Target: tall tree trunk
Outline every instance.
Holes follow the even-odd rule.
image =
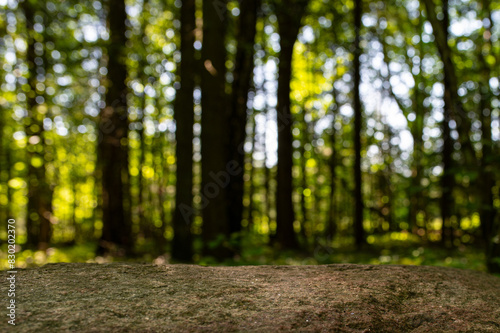
[[[247,110],[248,93],[252,83],[254,63],[254,44],[256,32],[257,13],[260,6],[260,0],[242,0],[240,3],[240,12],[237,37],[238,41],[233,76],[231,103],[229,111],[229,146],[228,163],[235,162],[243,168],[245,155],[243,148],[246,136]],[[241,231],[241,222],[243,214],[244,172],[240,172],[232,176],[227,190],[228,200],[227,208],[230,227],[230,233],[237,233]]]
[[[337,220],[339,220],[337,216],[340,212],[336,198],[337,184],[337,175],[336,171],[338,159],[338,152],[336,148],[337,144],[337,136],[338,134],[335,126],[340,105],[338,99],[338,93],[333,83],[331,92],[333,99],[333,103],[331,109],[332,121],[330,141],[332,153],[328,161],[331,176],[330,191],[330,196],[328,201],[329,205],[327,235],[331,244],[337,232],[338,227]],[[335,79],[338,78],[336,74]]]
[[[328,162],[331,177],[330,188],[330,194],[328,202],[329,204],[328,221],[327,232],[327,236],[330,242],[332,241],[337,231],[337,220],[336,216],[337,212],[336,207],[337,207],[336,194],[336,183],[337,177],[336,173],[337,161],[337,157],[336,140],[337,132],[335,126],[337,116],[338,104],[337,93],[335,87],[333,87],[332,90],[333,99],[335,104],[332,107],[332,114],[333,118],[331,130],[330,141],[332,152]]]
[[[179,261],[191,261],[193,253],[192,246],[192,236],[190,228],[193,221],[193,143],[194,107],[193,92],[195,85],[195,51],[193,45],[195,38],[195,6],[195,0],[187,0],[182,2],[181,13],[181,54],[180,75],[181,85],[177,93],[175,109],[176,133],[176,156],[177,160],[176,171],[176,194],[173,224],[174,235],[172,243],[172,259]]]
[[[490,0],[482,0],[482,7],[483,17],[489,19],[490,25],[483,34],[483,45],[488,47],[478,47],[478,55],[481,66],[483,80],[480,81],[480,91],[481,95],[480,108],[480,116],[482,131],[482,155],[480,160],[478,189],[480,201],[480,207],[479,209],[483,240],[486,245],[486,258],[488,270],[493,273],[500,273],[500,238],[500,223],[496,223],[496,218],[498,213],[494,206],[494,186],[496,181],[493,172],[493,168],[492,161],[494,157],[494,150],[492,132],[491,128],[492,124],[492,119],[491,115],[492,107],[491,100],[493,95],[488,84],[492,75],[490,67],[486,60],[482,50],[492,50],[491,35],[492,27],[493,23],[491,15]]]
[[[267,128],[269,113],[268,107],[265,101],[263,112],[265,117],[265,121],[264,130],[265,128],[264,137],[264,142],[263,146],[264,154],[264,183],[265,199],[263,203],[263,215],[267,217],[267,223],[269,238],[270,241],[272,241],[276,233],[271,230],[271,210],[273,197],[270,184],[272,177],[271,173],[271,169],[266,164],[268,159],[267,146],[267,137],[268,133]],[[265,94],[266,92],[265,87],[265,79],[262,92]]]
[[[385,136],[387,144],[386,149],[381,146],[381,150],[384,161],[385,168],[381,172],[381,189],[384,197],[388,197],[387,202],[383,202],[381,209],[384,218],[388,223],[391,231],[398,231],[399,227],[394,219],[393,208],[393,203],[394,197],[392,189],[392,184],[391,177],[394,173],[393,174],[392,153],[393,146],[391,143],[394,134],[387,120],[383,121],[384,125]]]
[[[442,227],[442,244],[447,247],[453,246],[453,231],[451,223],[452,208],[453,202],[453,189],[455,185],[454,176],[452,170],[454,162],[452,157],[453,151],[453,141],[451,137],[451,130],[449,125],[453,111],[452,110],[454,102],[452,89],[457,89],[450,80],[450,76],[445,73],[444,80],[444,104],[442,128],[443,138],[443,175],[441,179],[442,195],[441,201]],[[443,0],[443,18],[442,23],[446,41],[448,41],[448,31],[449,21],[448,0]],[[457,94],[454,98],[458,98]],[[449,60],[451,62],[451,55]]]
[[[149,187],[150,197],[151,217],[151,222],[148,229],[150,233],[150,237],[154,243],[155,249],[153,252],[158,255],[163,253],[162,245],[163,245],[164,232],[163,226],[167,223],[162,213],[163,208],[162,189],[162,185],[161,181],[163,177],[168,177],[169,175],[163,167],[162,161],[164,154],[163,138],[159,135],[151,146],[152,152],[154,152],[152,158],[153,160],[151,165],[154,170],[154,176],[152,179],[152,183]]]
[[[145,189],[147,186],[147,182],[142,171],[145,164],[146,150],[146,146],[144,130],[145,124],[145,109],[147,105],[147,95],[144,90],[139,98],[140,112],[137,121],[141,124],[137,132],[140,142],[139,159],[139,163],[137,179],[138,183],[137,207],[131,210],[135,212],[139,222],[139,233],[146,239],[151,237],[153,227],[152,224],[151,215],[146,214],[146,204],[148,201],[147,194],[145,194]],[[148,76],[145,72],[145,68],[148,64],[147,59],[147,50],[141,50],[140,46],[137,51],[139,59],[138,61],[137,78],[145,87],[148,83]],[[147,38],[146,32],[148,21],[149,0],[144,0],[142,4],[140,31],[138,42],[141,43]]]
[[[140,99],[141,110],[141,114],[139,118],[141,123],[137,133],[139,137],[140,144],[140,148],[139,167],[138,166],[139,171],[137,176],[138,184],[137,207],[137,213],[139,220],[139,226],[140,234],[145,238],[149,236],[148,230],[151,220],[146,212],[147,192],[145,194],[145,189],[147,185],[147,180],[145,179],[142,171],[145,164],[146,151],[146,147],[144,131],[144,115],[146,104],[146,95],[144,91]]]
[[[449,14],[448,13],[448,0],[442,0],[443,16],[445,17],[440,21],[437,17],[436,7],[433,0],[422,0],[426,8],[427,17],[432,26],[436,44],[443,64],[444,78],[444,86],[445,90],[444,97],[445,107],[444,114],[448,113],[448,120],[454,119],[457,124],[457,129],[462,147],[462,151],[469,165],[475,165],[476,157],[474,149],[469,138],[469,134],[471,126],[470,120],[466,114],[463,104],[458,94],[458,88],[459,84],[454,64],[452,60],[452,51],[448,43]]]
[[[227,189],[230,182],[230,177],[243,172],[243,166],[233,161],[227,164],[227,132],[231,130],[228,125],[227,109],[225,88],[226,84],[225,78],[226,70],[225,66],[226,58],[225,40],[227,12],[227,0],[219,0],[216,5],[208,0],[203,2],[203,37],[202,60],[203,67],[201,76],[202,104],[201,136],[202,176],[201,187],[203,223],[202,236],[204,244],[204,253],[221,260],[232,256],[232,252],[227,241],[230,235],[230,229],[227,205]]]
[[[420,84],[425,84],[423,76],[423,69],[422,60],[425,56],[423,48],[424,45],[421,37],[418,46],[420,62],[418,75],[413,75],[415,83],[413,94],[413,102],[415,113],[415,119],[411,128],[411,132],[414,144],[413,145],[412,178],[411,182],[413,190],[410,192],[414,194],[410,197],[410,208],[409,212],[410,218],[410,230],[416,231],[418,222],[417,217],[422,208],[422,195],[421,182],[423,174],[422,162],[423,156],[423,143],[422,139],[424,126],[424,120],[426,111],[423,105],[423,102],[425,98],[425,89],[421,89]],[[418,20],[418,33],[420,37],[422,36],[424,20],[420,12]]]
[[[454,176],[451,170],[453,167],[453,142],[449,125],[453,115],[457,118],[463,114],[463,110],[457,93],[458,83],[454,66],[452,60],[451,49],[448,44],[448,29],[449,25],[448,0],[442,0],[443,20],[438,21],[433,0],[423,0],[427,10],[427,16],[433,28],[437,46],[444,66],[444,99],[443,120],[441,124],[441,128],[443,139],[442,159],[443,169],[443,174],[440,181],[442,190],[442,194],[440,202],[440,206],[442,221],[442,244],[447,247],[452,246],[452,236],[451,220],[450,220],[453,202],[452,193],[454,186]]]
[[[360,85],[361,81],[360,70],[360,58],[361,54],[360,39],[360,32],[362,24],[361,20],[362,16],[362,0],[355,0],[354,17],[355,36],[354,47],[354,58],[353,62],[354,72],[354,97],[353,101],[354,117],[354,143],[355,155],[354,176],[355,186],[354,197],[355,201],[354,222],[354,226],[355,244],[358,249],[365,243],[365,233],[363,227],[363,218],[364,204],[362,194],[362,181],[361,158],[362,147],[361,146],[362,114],[362,108],[360,96]]]
[[[127,18],[124,0],[109,0],[108,15],[108,22],[110,39],[107,47],[108,53],[108,74],[107,78],[108,86],[105,100],[107,105],[101,112],[99,126],[100,134],[99,149],[99,164],[102,181],[102,194],[103,228],[98,250],[99,253],[117,252],[117,254],[125,254],[131,251],[133,243],[131,233],[128,156],[128,114],[126,98],[127,87],[125,82],[127,77],[127,67],[125,63],[126,55],[126,46],[127,39],[125,35]]]
[[[276,207],[277,213],[277,223],[276,238],[281,247],[287,249],[298,249],[299,247],[293,224],[295,219],[294,209],[292,199],[293,186],[292,169],[293,164],[292,133],[291,131],[293,122],[290,107],[290,83],[292,76],[292,63],[293,49],[301,24],[301,18],[305,11],[308,2],[303,0],[295,0],[284,3],[275,1],[280,37],[280,44],[281,50],[279,55],[277,104],[278,126],[278,150]]]
[[[161,226],[155,226],[154,235],[158,254],[163,254],[165,250],[166,242],[165,232],[169,224],[173,226],[173,222],[172,220],[175,215],[175,199],[169,196],[168,190],[170,182],[171,176],[173,166],[163,158],[166,149],[171,141],[166,135],[160,135],[159,139],[156,141],[157,145],[155,149],[157,152],[157,162],[155,174],[162,175],[158,177],[157,184],[157,193],[159,214],[159,218],[161,222]],[[158,96],[157,94],[156,106],[158,107]],[[168,215],[165,206],[168,206]]]
[[[452,192],[454,185],[454,176],[451,171],[453,163],[452,155],[453,151],[453,142],[451,136],[450,137],[451,132],[449,127],[450,117],[447,100],[450,101],[445,87],[445,93],[444,118],[441,127],[443,138],[442,160],[443,168],[443,174],[440,181],[442,192],[440,202],[440,206],[442,222],[442,244],[446,247],[452,247],[452,242],[451,213],[453,203]]]
[[[36,55],[33,25],[36,10],[30,1],[24,1],[21,5],[25,15],[28,38],[28,42],[27,57],[26,61],[29,69],[29,74],[28,83],[31,89],[27,94],[27,116],[29,120],[26,125],[25,131],[28,138],[27,156],[28,172],[28,179],[27,230],[27,246],[31,248],[38,248],[43,250],[48,248],[51,236],[51,225],[50,220],[52,209],[52,192],[47,181],[45,154],[46,150],[45,137],[43,122],[47,108],[44,99],[43,93],[39,93],[37,89],[37,66],[35,63]],[[43,62],[42,66],[46,66],[46,56],[39,57]]]
[[[309,241],[308,236],[313,236],[313,229],[310,224],[311,223],[309,217],[306,205],[306,197],[304,192],[307,188],[307,173],[306,168],[307,160],[305,156],[306,151],[305,146],[308,140],[308,124],[305,117],[306,109],[302,107],[302,117],[301,121],[302,127],[300,132],[301,138],[300,137],[301,144],[298,151],[299,151],[301,157],[300,160],[300,167],[301,171],[300,184],[301,192],[299,193],[300,201],[300,208],[302,220],[300,224],[300,233],[303,239],[303,246],[307,248]]]
[[[249,200],[247,215],[248,226],[247,230],[252,230],[253,225],[254,221],[253,217],[253,213],[255,209],[255,205],[254,198],[256,189],[255,182],[255,175],[256,169],[253,156],[254,156],[257,139],[256,130],[257,126],[255,116],[255,110],[252,116],[252,125],[251,140],[252,146],[250,153],[248,157],[248,162],[251,166],[250,170],[249,179],[249,188],[248,192]]]

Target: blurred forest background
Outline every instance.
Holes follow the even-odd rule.
[[[103,262],[112,258],[207,264],[310,264],[338,262],[423,264],[447,265],[500,272],[500,125],[500,1],[483,0],[400,0],[378,1],[348,0],[128,0],[37,1],[0,0],[0,141],[0,230],[2,267],[7,267],[7,219],[15,218],[18,267],[61,261]]]

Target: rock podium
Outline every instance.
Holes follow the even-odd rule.
[[[500,332],[500,278],[479,272],[465,270],[424,266],[384,266],[341,264],[313,266],[264,266],[206,267],[191,265],[159,265],[128,263],[92,264],[75,263],[65,264],[48,264],[39,268],[19,269],[17,274],[16,315],[16,326],[8,325],[5,315],[0,324],[0,332],[246,332]],[[6,294],[2,283],[2,300]]]

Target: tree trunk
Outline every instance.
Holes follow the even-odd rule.
[[[440,206],[442,221],[442,244],[447,247],[452,246],[452,229],[450,220],[453,202],[452,193],[454,186],[454,176],[451,170],[453,167],[453,141],[450,135],[451,133],[449,123],[454,115],[457,120],[460,117],[464,119],[468,118],[463,113],[463,108],[460,102],[457,91],[458,87],[458,83],[454,66],[452,60],[451,49],[448,44],[448,29],[449,23],[448,4],[448,0],[443,0],[442,8],[443,14],[443,20],[438,20],[433,0],[423,0],[427,10],[427,16],[432,26],[437,45],[444,67],[444,99],[443,120],[441,126],[443,141],[442,157],[443,173],[440,181],[442,190],[442,194],[440,202]]]
[[[129,253],[132,248],[129,184],[128,155],[128,114],[126,98],[127,88],[125,81],[127,77],[127,67],[125,63],[127,39],[125,35],[127,18],[124,0],[109,0],[108,19],[110,40],[107,48],[108,52],[108,87],[106,95],[106,106],[101,112],[99,124],[100,137],[99,146],[99,164],[102,180],[102,195],[103,227],[98,252],[103,253],[115,252],[120,255]]]
[[[249,188],[248,192],[249,200],[247,215],[248,227],[246,228],[251,231],[254,223],[253,214],[255,209],[255,205],[254,198],[256,190],[255,181],[255,175],[256,169],[253,156],[254,156],[257,139],[256,130],[257,126],[255,116],[255,110],[252,116],[252,127],[251,138],[252,148],[248,157],[248,162],[251,166],[249,176]]]
[[[260,6],[260,0],[242,0],[240,3],[240,12],[237,39],[238,43],[237,47],[233,77],[231,103],[229,111],[229,146],[228,163],[235,162],[243,169],[244,165],[245,154],[243,148],[246,137],[247,109],[248,93],[252,83],[253,78],[254,58],[254,44],[256,32],[257,13]],[[241,231],[241,222],[243,214],[244,172],[240,172],[232,176],[227,190],[228,200],[227,208],[230,227],[230,233],[237,233]]]
[[[332,152],[328,162],[331,178],[330,187],[329,204],[328,221],[327,232],[327,236],[330,242],[333,240],[337,231],[337,212],[336,208],[337,204],[336,197],[336,186],[337,174],[336,176],[337,158],[336,141],[337,132],[335,126],[336,119],[338,107],[337,95],[335,87],[333,87],[332,92],[334,99],[334,104],[332,114],[333,115],[332,128],[331,127],[332,132],[330,136],[330,141]]]
[[[226,58],[225,40],[226,12],[227,0],[221,0],[214,3],[206,0],[203,4],[203,36],[201,88],[202,92],[201,148],[202,162],[202,176],[201,187],[203,224],[202,235],[205,254],[220,260],[231,257],[232,253],[228,243],[230,232],[227,204],[227,190],[231,176],[243,171],[243,166],[232,163],[227,163],[227,148],[228,142],[226,138],[231,130],[228,124],[226,97],[225,89],[226,83],[225,78],[226,70],[225,66]]]
[[[451,50],[448,45],[448,29],[449,23],[448,4],[448,0],[443,0],[443,20],[439,23],[436,18],[434,21],[435,11],[429,13],[431,9],[428,5],[429,1],[425,0],[426,7],[427,5],[429,19],[435,31],[436,42],[445,68],[444,73],[444,99],[443,120],[441,126],[443,141],[442,159],[443,169],[443,174],[441,178],[441,182],[442,194],[440,202],[440,207],[442,218],[442,244],[447,247],[452,247],[453,238],[453,233],[450,219],[452,210],[453,201],[452,192],[455,185],[454,176],[451,170],[453,167],[453,160],[452,156],[453,150],[453,142],[449,125],[453,114],[458,117],[459,108],[457,106],[459,102],[457,93],[458,85],[454,67],[451,58]]]
[[[265,127],[263,148],[264,152],[264,184],[265,198],[263,202],[263,215],[267,217],[267,224],[269,236],[269,241],[272,242],[275,236],[275,230],[271,230],[271,215],[272,201],[273,195],[272,195],[270,183],[272,178],[271,170],[266,163],[268,159],[267,146],[267,128],[269,113],[268,107],[266,101],[263,110],[265,118],[265,122],[264,129]],[[265,79],[264,81],[262,92],[265,94],[266,93],[265,86]]]
[[[193,254],[192,245],[191,225],[193,221],[193,143],[194,107],[193,92],[195,85],[194,71],[195,63],[195,51],[193,45],[195,38],[195,0],[182,1],[181,14],[181,54],[180,75],[181,85],[177,92],[175,109],[176,133],[176,156],[177,160],[176,171],[176,197],[173,224],[174,235],[172,245],[172,258],[177,261],[190,262]]]
[[[491,15],[490,0],[482,0],[482,5],[483,17],[489,19],[490,25],[483,34],[483,45],[487,45],[487,48],[483,47],[478,48],[478,55],[481,66],[483,80],[479,81],[481,95],[480,110],[479,120],[481,120],[482,136],[482,156],[480,161],[478,189],[480,201],[480,207],[479,209],[483,240],[486,245],[486,258],[488,270],[493,273],[500,273],[500,238],[500,224],[495,222],[498,213],[494,206],[494,188],[495,182],[493,160],[495,156],[491,126],[492,126],[492,119],[491,115],[492,107],[491,100],[493,95],[488,83],[492,75],[490,67],[481,51],[485,49],[492,50],[491,35],[492,27],[493,23]]]
[[[29,69],[29,74],[28,83],[31,89],[27,94],[27,116],[29,120],[26,125],[25,130],[28,140],[27,154],[28,174],[28,193],[27,216],[27,246],[31,248],[38,248],[44,250],[48,248],[51,236],[51,226],[50,219],[52,211],[52,192],[46,177],[46,166],[45,155],[47,147],[45,143],[45,135],[43,126],[43,122],[47,108],[43,92],[38,92],[36,87],[37,83],[37,66],[35,62],[36,55],[33,25],[36,10],[31,2],[25,0],[21,5],[25,15],[28,38],[28,42],[27,57],[26,61]],[[46,66],[46,56],[41,57],[43,63],[41,66]]]
[[[305,156],[306,151],[305,146],[308,140],[308,126],[305,115],[306,111],[304,106],[301,111],[302,113],[302,120],[301,118],[302,127],[300,132],[301,138],[300,137],[301,144],[298,150],[301,156],[300,161],[300,173],[301,171],[300,184],[301,192],[299,193],[300,201],[300,208],[302,220],[300,224],[300,233],[303,239],[303,247],[307,248],[309,241],[308,236],[313,236],[313,230],[307,209],[306,204],[306,197],[304,193],[305,190],[308,189],[307,182],[307,173],[306,168],[307,160]]]
[[[419,75],[413,75],[415,83],[413,94],[413,105],[415,105],[415,119],[411,128],[411,133],[414,141],[413,148],[412,175],[411,185],[413,194],[410,199],[410,230],[415,231],[417,230],[417,217],[420,211],[423,210],[422,201],[422,193],[421,182],[423,174],[422,161],[424,156],[423,151],[423,141],[422,139],[424,127],[424,122],[426,111],[423,102],[425,98],[425,90],[418,86],[422,83],[425,87],[425,80],[423,76],[423,69],[422,60],[425,56],[424,51],[424,45],[422,40],[423,26],[424,20],[420,12],[418,23],[418,32],[420,39],[418,47],[420,60],[419,63]]]
[[[362,147],[361,146],[362,114],[362,108],[360,96],[360,85],[361,81],[360,70],[360,57],[361,53],[360,40],[360,32],[362,24],[361,20],[362,16],[362,0],[355,0],[354,17],[355,34],[354,51],[354,58],[353,62],[354,72],[354,97],[353,101],[354,117],[354,139],[355,159],[354,172],[355,190],[354,197],[355,201],[354,222],[354,226],[355,244],[358,249],[365,244],[365,233],[363,227],[363,218],[364,204],[362,194],[362,181],[361,158]]]
[[[142,169],[145,164],[146,151],[146,147],[144,131],[144,115],[146,104],[146,95],[144,91],[140,99],[141,107],[141,114],[139,120],[141,124],[137,134],[138,134],[140,143],[139,162],[137,180],[138,180],[137,211],[137,215],[139,219],[139,233],[145,238],[147,238],[149,234],[148,229],[150,225],[151,220],[146,212],[147,193],[145,193],[145,188],[147,188],[147,181],[144,177]]]
[[[427,17],[432,26],[436,44],[443,64],[445,93],[444,99],[445,105],[444,113],[448,113],[448,120],[455,119],[464,156],[469,165],[475,165],[477,161],[474,149],[469,138],[469,134],[471,126],[469,117],[467,116],[463,105],[458,94],[458,88],[459,84],[455,67],[452,60],[452,51],[448,43],[449,14],[448,13],[448,0],[443,0],[442,3],[444,19],[440,21],[437,17],[435,5],[433,0],[423,0],[426,8]]]
[[[277,220],[276,239],[283,249],[298,249],[299,246],[293,226],[295,218],[292,196],[293,187],[292,168],[293,164],[292,133],[291,131],[293,122],[290,107],[290,83],[292,75],[292,65],[293,47],[297,37],[301,24],[301,19],[307,5],[307,1],[299,0],[293,0],[284,4],[280,2],[276,2],[276,11],[280,36],[280,44],[281,50],[279,55],[277,104],[278,142],[277,187],[276,200]]]

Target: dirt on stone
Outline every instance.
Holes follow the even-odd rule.
[[[233,332],[500,332],[500,279],[485,273],[456,269],[421,266],[382,266],[343,264],[312,266],[264,266],[206,267],[191,265],[161,265],[122,263],[100,264],[75,264],[49,264],[40,268],[18,269],[16,285],[16,326],[8,325],[5,305],[8,301],[5,281],[1,284],[2,314],[0,332]]]

